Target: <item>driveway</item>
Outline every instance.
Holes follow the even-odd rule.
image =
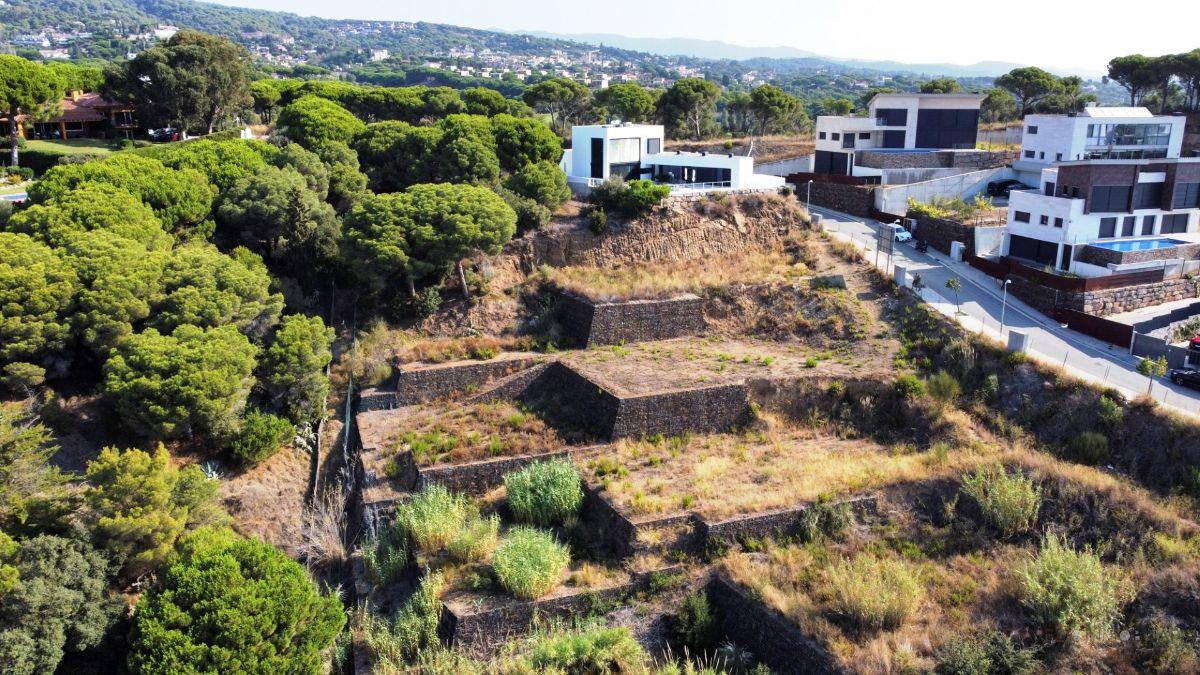
[[[957,294],[961,312],[976,320],[971,324],[1006,342],[1011,329],[1030,335],[1029,351],[1046,363],[1053,363],[1087,379],[1122,390],[1129,397],[1146,392],[1150,380],[1135,371],[1138,359],[1125,350],[1069,329],[1011,296],[1005,297],[1001,282],[964,263],[952,261],[949,257],[931,249],[928,254],[917,252],[911,243],[896,245],[891,264],[905,267],[910,277],[919,273],[923,285],[954,303],[956,294],[945,286],[947,279],[958,278],[962,286]],[[827,229],[849,235],[868,248],[868,260],[875,263],[876,233],[879,222],[813,206],[811,211],[823,216]],[[1153,385],[1154,398],[1174,408],[1194,414],[1200,413],[1200,392],[1176,385],[1163,378],[1156,378]],[[886,255],[880,254],[878,265],[887,265]]]

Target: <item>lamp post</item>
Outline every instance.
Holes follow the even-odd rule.
[[[806,186],[806,211],[811,212],[811,186],[814,181],[812,179],[808,179]]]
[[[1006,311],[1007,289],[1012,280],[1006,278],[1003,285],[1002,308],[1000,327],[1001,339],[1003,335],[1005,327],[1005,315]]]

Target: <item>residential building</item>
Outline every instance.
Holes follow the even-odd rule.
[[[56,138],[63,139],[72,138],[132,136],[138,127],[134,114],[135,109],[130,105],[110,100],[99,94],[74,91],[60,103],[61,114],[44,120],[29,120],[25,114],[18,115],[18,131],[22,137],[42,139]],[[8,122],[7,117],[0,117],[0,124],[7,128]]]
[[[976,147],[979,109],[985,96],[981,94],[944,94],[890,93],[874,95],[869,103],[867,116],[818,116],[816,123],[816,140],[813,172],[818,174],[857,175],[879,175],[874,171],[861,172],[856,169],[856,153],[863,150],[926,152],[945,150],[972,150]]]
[[[1200,257],[1200,233],[1200,158],[1169,158],[1165,159],[1090,159],[1065,161],[1042,170],[1037,189],[1015,190],[1010,194],[1006,236],[1001,250],[1005,255],[1083,276],[1101,276],[1116,272],[1181,263]]]
[[[572,148],[566,151],[560,164],[572,185],[578,188],[590,188],[611,177],[618,176],[625,179],[647,179],[669,184],[675,193],[762,189],[777,189],[785,184],[783,178],[754,173],[754,161],[752,157],[727,154],[664,151],[664,126],[615,122],[610,124],[576,126],[572,128]]]
[[[1180,156],[1186,121],[1186,116],[1154,115],[1144,107],[1104,107],[1090,105],[1079,113],[1063,115],[1032,114],[1025,117],[1020,156],[1012,165],[1018,179],[1030,185],[1037,183],[1044,168],[1057,162],[1096,159],[1153,159],[1176,158]]]
[[[369,58],[371,62],[383,61],[389,58],[389,49],[371,49],[370,51]]]

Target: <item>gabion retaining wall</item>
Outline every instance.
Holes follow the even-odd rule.
[[[560,293],[557,312],[559,321],[567,335],[576,343],[583,346],[605,345],[662,340],[698,334],[704,330],[703,300],[697,296],[688,294],[673,298],[606,302],[596,302],[567,293]]]
[[[397,377],[396,398],[398,406],[412,405],[474,388],[527,369],[538,363],[539,358],[521,356],[473,362],[462,362],[414,367],[402,367]]]

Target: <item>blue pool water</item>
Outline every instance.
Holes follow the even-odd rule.
[[[1167,238],[1153,238],[1125,241],[1092,242],[1091,246],[1122,252],[1139,251],[1166,248],[1187,244],[1189,242]]]

